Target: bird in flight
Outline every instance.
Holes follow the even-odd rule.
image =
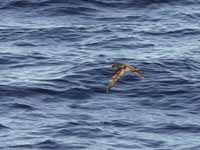
[[[112,76],[112,78],[108,81],[108,85],[106,90],[107,94],[109,91],[115,84],[118,80],[124,73],[128,71],[134,73],[141,78],[144,78],[144,76],[142,72],[137,68],[136,67],[125,64],[120,64],[116,63],[118,64],[114,64],[113,63],[112,68],[116,69],[116,70]]]

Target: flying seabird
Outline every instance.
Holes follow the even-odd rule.
[[[117,69],[112,76],[112,78],[108,81],[108,85],[106,90],[107,94],[109,91],[114,85],[123,74],[127,71],[134,73],[141,78],[144,78],[143,73],[137,68],[136,67],[125,64],[114,64],[113,63],[112,68]]]

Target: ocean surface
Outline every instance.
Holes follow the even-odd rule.
[[[7,150],[200,150],[200,14],[200,0],[194,0],[64,0],[0,0],[0,150]],[[106,86],[114,71],[111,67],[113,63],[124,63],[138,67],[144,74],[145,78],[141,79],[130,73],[126,73],[112,89],[109,93],[106,93]]]

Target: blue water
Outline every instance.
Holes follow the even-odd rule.
[[[200,150],[200,42],[200,2],[196,0],[179,0],[173,1],[165,0],[44,0],[1,0],[0,5],[0,138],[0,150],[48,150],[52,149],[59,150],[146,150]],[[136,66],[146,75],[143,80],[129,73],[122,77],[107,95],[105,87],[113,72],[111,67],[112,63],[124,63]]]

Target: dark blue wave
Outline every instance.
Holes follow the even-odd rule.
[[[112,8],[132,8],[136,7],[138,8],[142,8],[153,5],[161,5],[162,7],[162,4],[173,4],[171,5],[178,4],[188,5],[195,4],[199,4],[199,2],[194,0],[185,0],[183,1],[179,0],[175,1],[165,0],[129,0],[121,1],[116,0],[112,1],[98,0],[80,0],[76,1],[70,0],[59,0],[55,1],[51,0],[45,0],[41,1],[33,0],[29,1],[23,0],[8,0],[10,1],[0,3],[0,8],[3,9],[18,9],[22,8],[27,9],[36,9],[47,8],[53,6],[58,6],[58,14],[66,12],[64,13],[76,14],[81,12],[94,10],[97,11],[94,9],[88,7],[94,6],[92,7]],[[61,7],[59,9],[59,5],[66,9],[61,10]],[[84,7],[77,7],[81,5],[84,5]],[[66,6],[74,6],[72,7],[64,7]],[[48,10],[52,10],[54,9],[50,9]]]
[[[171,36],[178,37],[191,36],[200,35],[200,30],[198,29],[179,29],[181,30],[177,29],[179,30],[174,29],[176,30],[161,32],[144,32],[145,35],[161,36]]]
[[[23,104],[13,103],[6,103],[8,104],[3,104],[4,107],[8,107],[8,109],[10,109],[17,110],[18,109],[25,110],[29,111],[34,110],[36,109],[34,107],[27,104]]]
[[[3,130],[8,129],[10,128],[4,125],[0,124],[0,130]]]
[[[73,149],[71,150],[82,149],[86,147],[84,146],[80,146],[73,144],[72,144],[68,146],[57,142],[53,140],[45,140],[45,141],[34,144],[28,144],[22,145],[10,146],[9,148],[25,149],[29,148],[27,149],[49,149],[47,150],[52,149],[56,149],[60,150],[65,149]]]
[[[150,128],[140,129],[140,132],[144,132],[159,133],[167,134],[171,133],[169,134],[185,133],[194,133],[199,132],[200,129],[199,126],[191,124],[185,125],[179,125],[175,124],[171,123],[173,124],[163,124],[157,125],[161,127],[158,127],[154,129],[155,128]]]

